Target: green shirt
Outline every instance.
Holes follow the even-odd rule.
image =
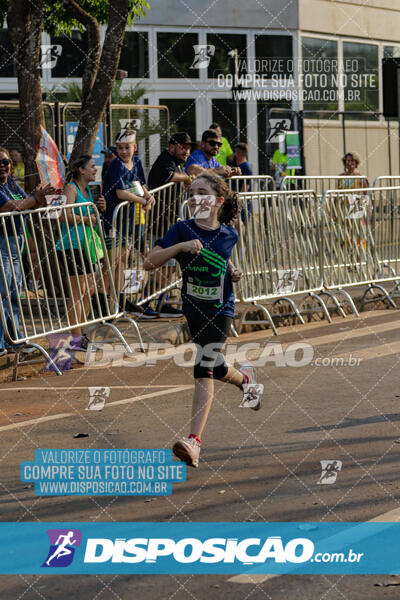
[[[225,137],[221,137],[222,146],[221,147],[218,154],[215,157],[218,162],[222,165],[226,165],[227,163],[227,159],[231,156],[233,155],[233,151],[228,141]]]

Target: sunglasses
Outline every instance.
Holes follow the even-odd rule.
[[[216,147],[214,146],[220,147],[222,146],[222,142],[221,142],[214,140],[207,140],[207,143],[210,145]]]
[[[0,165],[5,166],[9,166],[11,163],[12,162],[8,159],[4,159],[0,160]]]

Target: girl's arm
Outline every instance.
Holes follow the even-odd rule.
[[[145,197],[141,197],[134,194],[124,189],[118,189],[117,188],[116,193],[117,198],[123,201],[128,201],[132,203],[137,203],[142,205],[145,206],[147,202]]]
[[[76,187],[72,184],[68,184],[65,188],[63,193],[66,197],[66,205],[71,205],[71,210],[66,210],[64,214],[60,220],[66,222],[70,225],[72,225],[76,222],[78,224],[82,223],[85,224],[89,224],[90,219],[94,225],[96,222],[96,215],[82,216],[78,214],[73,215],[72,205],[75,204],[77,196],[77,191]],[[82,207],[82,212],[88,212],[87,207]]]
[[[145,270],[150,271],[162,266],[166,262],[181,252],[189,252],[192,254],[199,254],[203,246],[198,239],[194,239],[185,242],[181,242],[166,248],[156,245],[147,256],[144,262],[144,266]]]

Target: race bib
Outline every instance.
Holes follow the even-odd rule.
[[[198,300],[202,301],[217,302],[215,301],[223,302],[223,286],[219,284],[214,286],[204,285],[197,285],[187,282],[187,295],[194,297]]]

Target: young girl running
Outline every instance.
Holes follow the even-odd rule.
[[[174,454],[190,466],[198,467],[202,435],[212,403],[214,391],[214,379],[233,384],[245,392],[240,406],[256,410],[260,409],[263,386],[255,383],[254,369],[247,365],[237,370],[227,365],[221,352],[222,347],[229,333],[235,311],[235,304],[232,283],[240,280],[242,273],[230,261],[231,252],[238,239],[237,231],[230,224],[239,212],[238,195],[230,191],[225,183],[219,176],[207,173],[199,176],[191,182],[189,204],[195,218],[178,222],[171,227],[162,239],[158,241],[145,260],[145,270],[152,270],[164,264],[172,258],[176,258],[181,268],[183,281],[182,291],[183,312],[187,320],[192,339],[197,346],[197,355],[194,369],[195,387],[193,402],[190,435],[176,442],[173,447]]]

